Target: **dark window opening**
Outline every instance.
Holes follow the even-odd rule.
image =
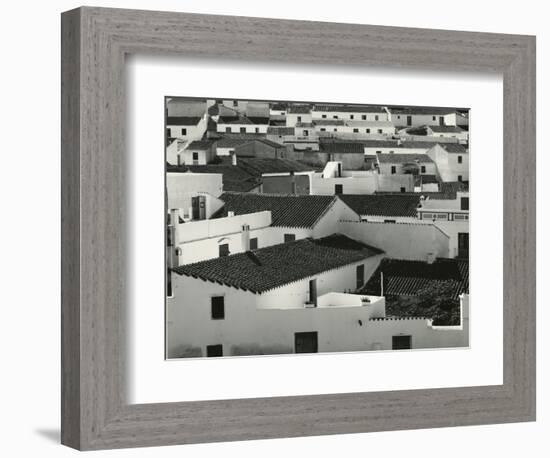
[[[183,128],[181,130],[181,135],[185,135],[183,136],[187,135],[187,129]]]
[[[406,188],[404,187],[400,187],[400,192],[402,193],[406,192]]]
[[[317,284],[316,279],[313,279],[309,281],[309,303],[313,304],[317,307]]]
[[[396,220],[392,219],[386,219],[385,218],[384,223],[396,223]]]
[[[284,241],[285,243],[290,242],[292,242],[296,240],[296,235],[294,234],[284,234]]]
[[[365,266],[366,265],[362,264],[356,267],[356,288],[358,289],[362,287],[364,285],[365,281]]]
[[[250,250],[254,250],[258,249],[258,238],[256,237],[250,239]]]
[[[401,335],[397,336],[392,336],[392,350],[400,350],[411,349],[412,347],[412,336],[410,335]]]
[[[460,182],[462,182],[462,175],[458,175],[457,180]]]
[[[358,133],[359,131],[359,129],[358,128],[354,128],[353,131],[354,133]]]
[[[220,244],[219,247],[219,256],[221,257],[230,255],[229,254],[229,244],[225,243],[227,244]]]
[[[462,197],[461,200],[461,210],[469,210],[469,198],[467,197]]]
[[[207,357],[219,357],[223,356],[223,345],[219,344],[215,345],[209,345],[205,348],[207,348]]]
[[[295,335],[295,353],[318,353],[318,332],[296,332]]]
[[[226,130],[225,128],[226,133],[231,133],[231,127],[226,127]]]
[[[462,156],[459,155],[457,158],[458,163],[461,164],[462,164],[462,158],[463,160]]]
[[[391,166],[391,174],[396,174],[396,166]]]
[[[343,185],[341,184],[336,184],[335,187],[335,194],[343,194]]]
[[[426,166],[422,165],[421,168],[421,173],[426,173]]]
[[[367,116],[366,115],[362,115],[362,120],[366,120],[367,118]]]
[[[193,152],[192,154],[192,158],[194,161],[199,159],[199,155],[198,152]]]
[[[225,313],[224,296],[215,296],[211,298],[211,318],[214,320],[220,320],[225,318]]]
[[[240,133],[246,133],[246,129],[245,127],[241,127],[240,129]]]

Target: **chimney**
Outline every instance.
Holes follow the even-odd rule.
[[[231,164],[234,166],[238,165],[237,164],[237,156],[235,152],[233,152],[235,151],[231,152]]]
[[[436,258],[435,253],[431,252],[427,254],[427,259],[426,259],[428,264],[433,264]]]
[[[228,211],[227,214],[228,217],[233,217],[235,216],[235,212],[233,211]]]

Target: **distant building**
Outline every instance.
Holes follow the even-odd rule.
[[[468,131],[463,129],[458,126],[428,126],[427,131],[428,135],[443,138],[452,138],[463,144],[468,144]]]
[[[455,108],[427,107],[388,107],[390,114],[390,121],[396,126],[408,127],[429,126],[436,126],[438,125],[445,126],[468,125],[468,118]]]
[[[244,116],[234,117],[224,117],[220,116],[217,121],[217,132],[220,133],[255,134],[266,134],[269,121],[269,117],[248,117]]]
[[[383,175],[395,175],[404,174],[421,175],[423,174],[434,175],[438,173],[436,165],[432,159],[428,154],[402,154],[398,153],[392,154],[379,154],[377,156],[377,162],[379,173]]]
[[[295,127],[299,123],[312,123],[311,106],[307,105],[289,105],[286,115],[286,127]]]
[[[438,174],[443,182],[469,181],[469,157],[468,150],[459,144],[443,143],[445,144],[437,144],[426,153],[436,165]]]
[[[205,165],[210,163],[216,155],[214,149],[214,143],[210,140],[197,140],[189,143],[181,150],[178,151],[177,159],[177,163],[172,165]]]
[[[314,120],[333,119],[356,121],[383,122],[390,121],[390,115],[384,107],[380,106],[354,105],[330,104],[319,104],[314,106],[312,112],[312,116]]]

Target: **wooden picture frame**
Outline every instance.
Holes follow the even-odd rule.
[[[535,420],[535,37],[527,36],[390,27],[83,7],[62,14],[62,444],[82,450],[288,437],[528,421]],[[147,53],[303,63],[389,66],[422,69],[460,70],[502,73],[504,81],[504,300],[503,385],[450,388],[137,405],[127,404],[125,375],[126,239],[124,232],[126,187],[125,117],[125,55]],[[273,35],[278,36],[278,46],[272,46]]]

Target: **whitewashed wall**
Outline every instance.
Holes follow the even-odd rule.
[[[340,227],[341,232],[351,238],[384,250],[387,257],[396,259],[419,260],[426,261],[429,253],[441,257],[448,257],[450,242],[450,237],[445,232],[432,224],[414,223],[352,222],[341,222]]]

